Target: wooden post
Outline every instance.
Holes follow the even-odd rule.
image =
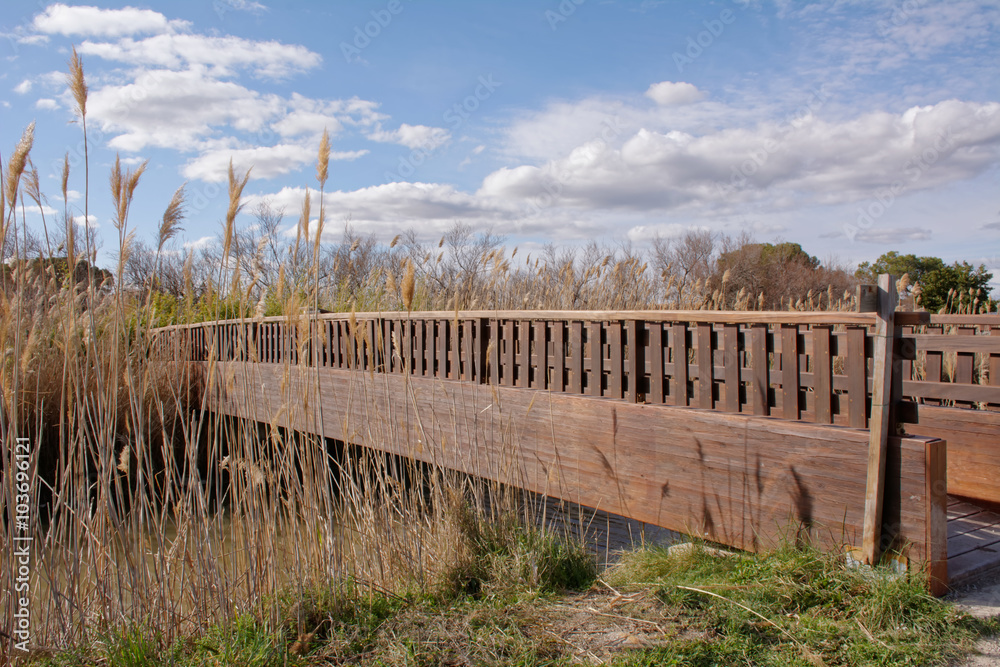
[[[872,566],[878,561],[885,482],[885,466],[888,438],[895,425],[890,423],[890,414],[892,406],[894,323],[894,314],[897,303],[896,278],[889,274],[881,274],[879,278],[878,305],[873,345],[874,359],[871,419],[869,423],[869,448],[862,552],[864,560]]]

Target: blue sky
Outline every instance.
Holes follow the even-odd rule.
[[[5,160],[28,122],[37,121],[35,159],[54,214],[62,212],[58,167],[68,150],[75,165],[82,146],[64,76],[72,45],[82,56],[90,90],[88,124],[91,130],[91,212],[109,257],[116,245],[105,178],[117,152],[128,165],[150,160],[130,222],[140,236],[150,238],[173,190],[186,181],[190,204],[180,244],[198,248],[217,233],[224,213],[226,168],[231,157],[239,170],[254,165],[246,192],[251,205],[263,197],[284,208],[293,234],[305,187],[315,188],[315,155],[324,126],[332,137],[327,233],[335,240],[346,223],[387,240],[410,227],[432,241],[457,220],[504,234],[512,245],[575,244],[592,239],[646,241],[654,235],[675,236],[692,227],[799,243],[819,258],[858,263],[890,250],[986,263],[1000,277],[1000,3],[969,1],[834,2],[806,3],[723,0],[713,2],[576,0],[490,3],[387,0],[352,2],[177,0],[172,2],[57,4],[42,1],[7,3],[0,24],[0,112]],[[75,166],[70,183],[74,214],[82,219],[83,170]]]

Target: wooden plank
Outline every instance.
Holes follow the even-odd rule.
[[[588,340],[590,351],[590,369],[588,389],[588,395],[593,396],[601,396],[604,382],[603,348],[604,344],[603,339],[603,323],[599,321],[593,321],[588,324]]]
[[[758,416],[766,416],[770,415],[769,390],[770,383],[769,376],[769,358],[767,342],[768,331],[766,324],[758,324],[751,327],[752,381],[753,409],[754,414]]]
[[[662,323],[656,322],[647,322],[649,333],[649,348],[650,370],[648,401],[654,404],[664,404],[665,392],[664,350],[663,339],[664,330]]]
[[[367,366],[369,369],[375,371],[379,362],[380,348],[379,344],[375,319],[369,319],[366,323],[366,330]]]
[[[970,385],[973,381],[973,373],[975,354],[967,351],[961,351],[956,353],[956,362],[954,382],[958,384]],[[975,329],[971,327],[961,327],[953,334],[959,340],[963,339],[972,340],[975,333]],[[981,340],[990,340],[990,337],[980,337]],[[996,349],[1000,350],[1000,346]]]
[[[627,375],[627,392],[626,397],[628,401],[634,403],[645,402],[645,364],[646,342],[644,338],[646,326],[644,322],[630,319],[626,324],[626,330],[628,350]]]
[[[450,378],[451,374],[449,367],[449,343],[451,338],[451,334],[449,330],[451,326],[451,320],[445,319],[437,321],[437,333],[436,376],[443,379]]]
[[[908,431],[923,436],[932,436],[946,439],[948,443],[948,477],[947,484],[949,493],[973,499],[1000,504],[1000,424],[1000,412],[973,410],[955,407],[943,407],[920,404],[918,408],[918,423],[908,427]]]
[[[832,368],[831,339],[832,327],[828,326],[815,325],[812,330],[813,344],[813,351],[812,360],[814,377],[815,411],[815,422],[823,424],[829,424],[833,423],[832,399],[833,395],[832,386]]]
[[[948,535],[947,444],[944,440],[934,440],[926,443],[925,448],[926,471],[925,476],[926,522],[925,542],[927,551],[926,567],[928,586],[932,595],[944,595],[948,590],[948,560],[949,554]]]
[[[463,376],[462,368],[463,364],[463,359],[468,357],[463,357],[462,336],[462,325],[460,320],[456,317],[450,321],[449,327],[451,335],[450,338],[451,341],[449,353],[449,379],[461,380]]]
[[[423,321],[424,331],[423,350],[424,366],[424,371],[423,375],[427,377],[435,377],[437,373],[438,355],[438,321],[431,319],[426,319]]]
[[[969,533],[979,532],[984,534],[993,535],[1000,539],[1000,516],[992,512],[976,508],[978,511],[954,519],[952,514],[956,514],[949,505],[948,512],[948,535],[949,539]]]
[[[895,331],[894,315],[898,300],[896,289],[896,278],[890,274],[880,274],[879,279],[879,293],[876,328],[874,335],[874,360],[872,406],[865,500],[865,514],[862,553],[865,562],[875,565],[881,554],[880,544],[885,487],[885,477],[888,437],[893,426],[890,422],[893,362],[892,354]]]
[[[974,330],[966,328],[958,330],[955,334],[907,334],[907,338],[913,340],[918,351],[954,353],[956,352],[990,354],[1000,354],[1000,335],[974,335]]]
[[[579,321],[572,321],[569,326],[570,332],[570,347],[571,349],[570,360],[569,384],[568,391],[574,394],[583,394],[583,386],[584,364],[583,322]]]
[[[702,322],[717,324],[730,323],[747,325],[756,323],[775,324],[789,323],[794,324],[873,325],[875,320],[874,314],[836,311],[720,311],[698,310],[469,310],[460,312],[460,317],[479,318],[546,320],[560,319],[567,321],[578,319],[585,321],[596,320],[604,321],[638,319],[668,323],[683,322],[694,324]],[[454,310],[438,311],[412,311],[409,315],[414,319],[441,319],[454,317]],[[900,313],[900,324],[924,324],[927,317],[926,313]],[[346,320],[350,316],[346,313],[325,313],[310,316],[316,319],[333,320]],[[202,327],[204,323],[164,326],[163,330],[195,328]],[[356,312],[358,319],[384,316],[385,312]],[[256,318],[257,322],[282,321],[285,316],[273,316],[264,318]],[[983,319],[982,323],[998,324],[997,315],[975,317],[992,319]]]
[[[863,520],[867,434],[862,431],[713,412],[629,403],[534,390],[464,386],[426,378],[372,377],[365,373],[321,369],[318,391],[329,419],[322,420],[323,435],[553,495],[740,548],[756,550],[771,548],[790,536],[833,549],[858,542]],[[281,427],[317,428],[301,408],[303,392],[315,391],[315,376],[293,372],[283,384],[279,366],[223,364],[219,371],[235,379],[235,386],[207,397],[213,409],[256,420],[273,415]],[[887,468],[896,486],[886,489],[890,542],[906,546],[910,563],[927,561],[927,439],[890,438]],[[504,424],[518,424],[518,444],[514,449],[504,444]],[[388,424],[381,415],[404,413],[402,405],[421,418]],[[741,456],[733,456],[733,443],[740,443]],[[350,399],[361,391],[366,401]]]
[[[942,383],[943,359],[943,354],[940,352],[930,351],[926,353],[924,368],[924,381],[937,384]],[[930,399],[929,403],[933,405],[941,405],[941,400]],[[911,396],[914,394],[906,394]]]
[[[549,322],[537,321],[533,323],[533,337],[534,361],[530,384],[531,388],[545,389],[549,388],[549,343],[547,335]]]
[[[1000,387],[990,385],[968,384],[961,384],[945,382],[912,381],[903,383],[903,394],[910,397],[927,399],[925,403],[936,404],[939,399],[970,403],[976,402],[995,403],[1000,402]]]
[[[866,331],[862,327],[847,328],[847,340],[846,371],[848,387],[848,422],[851,427],[858,428],[866,428],[868,424],[867,413],[867,360],[865,352],[865,345]]]
[[[552,391],[562,392],[566,390],[566,365],[567,360],[565,335],[566,327],[564,321],[553,321],[549,323],[551,334],[553,351],[552,362],[552,372],[551,381],[549,387]]]
[[[503,348],[501,372],[500,375],[503,386],[514,387],[515,373],[515,349],[516,345],[515,332],[515,324],[513,320],[508,320],[504,322],[502,329],[503,334],[502,339]]]
[[[698,323],[697,328],[698,387],[698,406],[703,409],[712,409],[714,405],[714,369],[711,340],[712,336],[712,323]]]
[[[621,399],[624,394],[624,355],[622,329],[622,321],[613,321],[606,324],[607,345],[609,352],[609,370],[607,378],[607,387],[606,396],[616,399]]]
[[[1000,552],[1000,530],[981,529],[951,537],[947,541],[947,548],[951,556],[956,557],[977,550]]]
[[[458,375],[459,379],[469,382],[475,382],[475,370],[474,372],[476,358],[475,349],[474,323],[472,320],[464,319],[460,321],[459,332],[460,339],[456,349],[461,351],[458,363]]]
[[[689,398],[688,383],[688,347],[687,334],[688,328],[685,323],[673,323],[671,330],[672,335],[671,358],[674,365],[674,373],[670,385],[671,404],[680,407],[687,407]]]
[[[517,323],[517,333],[518,337],[517,346],[517,371],[515,375],[516,382],[516,386],[521,387],[528,387],[530,382],[531,364],[531,330],[532,326],[531,322],[522,320]]]
[[[781,328],[781,351],[780,358],[782,377],[781,387],[782,399],[782,417],[791,420],[798,420],[800,412],[799,407],[799,368],[798,329],[796,325],[784,324]]]
[[[722,344],[724,376],[725,399],[724,408],[727,412],[736,413],[740,412],[741,401],[740,397],[741,381],[740,376],[741,358],[739,344],[739,329],[737,324],[724,324],[723,329]]]

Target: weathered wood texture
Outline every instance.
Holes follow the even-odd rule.
[[[288,365],[221,362],[208,401],[212,408],[231,415],[315,432],[322,423],[323,435],[422,460],[752,551],[771,546],[783,538],[812,540],[834,549],[861,544],[868,445],[867,431],[697,410],[650,405],[503,386],[448,382],[429,378]],[[945,444],[939,440],[892,437],[887,450],[883,547],[908,545],[910,560],[928,565],[928,572],[941,577],[944,538],[939,535],[944,519],[944,489]]]
[[[481,313],[357,314],[357,331],[352,332],[346,315],[208,323],[163,329],[160,336],[189,339],[195,360],[253,360],[268,363],[301,362],[335,368],[364,368],[480,382],[657,403],[867,428],[874,359],[873,313],[715,313],[710,311],[570,312],[511,311],[480,318]],[[902,356],[903,396],[924,403],[1000,409],[1000,316],[920,316],[928,323],[896,327],[896,353]],[[916,313],[896,313],[897,323],[917,320]],[[495,358],[491,364],[484,353],[492,349]]]
[[[899,396],[893,396],[893,375],[895,330],[894,315],[898,299],[895,276],[884,274],[879,279],[877,298],[877,318],[873,341],[874,357],[871,420],[869,426],[869,456],[867,468],[867,482],[865,502],[865,518],[862,555],[867,563],[874,565],[880,556],[879,541],[883,505],[886,455],[889,433],[895,434],[894,408]],[[897,377],[896,386],[901,385],[901,379]]]
[[[955,407],[943,407],[927,405],[918,405],[919,423],[908,426],[906,431],[919,435],[948,433],[948,491],[951,494],[1000,504],[1000,412],[972,410]]]

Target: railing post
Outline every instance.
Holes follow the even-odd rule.
[[[899,371],[894,374],[893,354],[895,331],[894,314],[898,299],[895,276],[883,273],[879,278],[878,303],[874,341],[874,361],[871,417],[869,423],[869,457],[868,462],[862,551],[864,560],[873,566],[879,559],[882,515],[885,485],[885,467],[888,437],[896,432],[893,411],[893,401],[899,399],[893,384],[899,384],[901,394],[901,379]]]

